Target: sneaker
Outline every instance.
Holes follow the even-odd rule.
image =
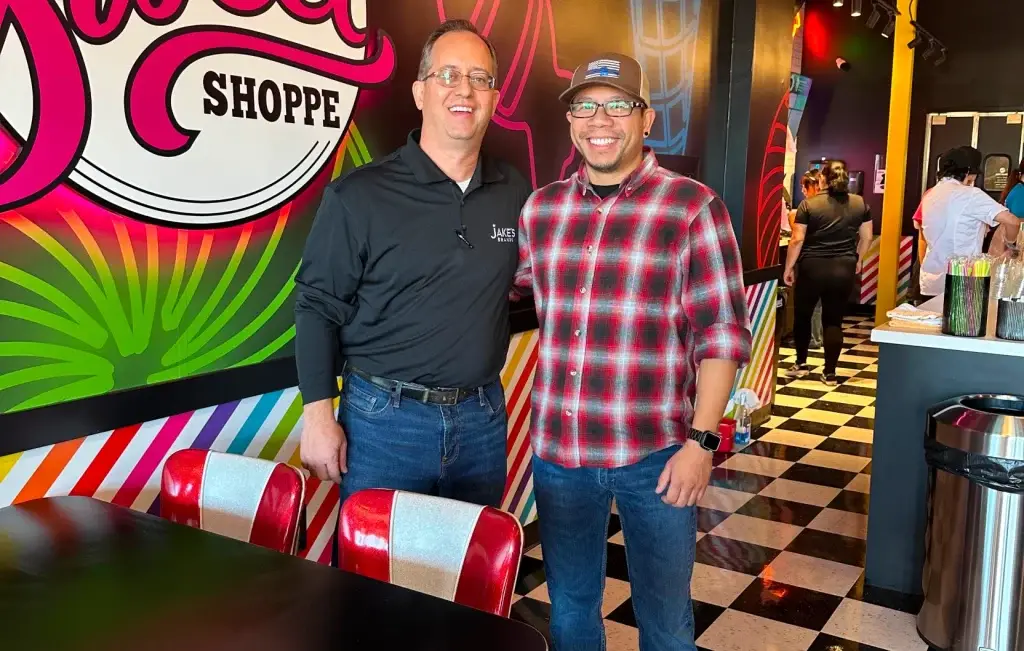
[[[823,349],[823,342],[815,340],[812,340],[809,345],[809,348],[814,350],[818,350]]]
[[[809,369],[805,366],[807,365],[797,363],[790,367],[786,374],[787,378],[792,379],[797,379],[805,377],[809,373]]]
[[[836,374],[826,374],[822,373],[821,382],[825,385],[830,387],[834,387],[838,385],[838,378]]]

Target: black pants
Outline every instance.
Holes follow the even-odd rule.
[[[846,256],[835,258],[806,258],[801,260],[798,267],[794,290],[794,336],[797,353],[797,363],[806,364],[811,336],[811,321],[816,304],[820,299],[822,306],[823,341],[825,361],[824,370],[825,375],[835,374],[843,343],[842,325],[856,280],[856,258]]]

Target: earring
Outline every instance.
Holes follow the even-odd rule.
[[[649,137],[650,133],[649,131],[645,131],[644,133],[644,137],[646,138]]]

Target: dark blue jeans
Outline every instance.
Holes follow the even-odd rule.
[[[613,469],[593,468],[567,468],[533,457],[534,484],[546,578],[552,606],[550,628],[554,651],[590,651],[606,649],[601,609],[607,558],[607,533],[613,497],[616,504],[624,536],[633,607],[640,634],[641,651],[695,651],[693,611],[690,596],[690,584],[695,552],[696,528],[696,507],[678,508],[664,504],[654,490],[666,462],[680,447],[674,446],[655,453],[633,465]]]
[[[506,479],[506,454],[507,418],[503,388],[499,380],[480,389],[478,394],[453,405],[439,406],[404,398],[396,391],[390,392],[350,373],[344,377],[339,412],[339,421],[346,434],[348,443],[347,460],[348,471],[341,480],[341,503],[355,492],[368,488],[388,488],[435,495],[478,504],[500,507]]]

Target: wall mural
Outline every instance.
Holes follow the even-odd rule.
[[[501,98],[484,147],[516,164],[536,187],[574,171],[576,164],[557,97],[571,75],[571,65],[602,48],[642,48],[664,116],[654,145],[666,153],[700,154],[686,145],[692,99],[704,92],[689,71],[709,64],[710,48],[697,48],[699,0],[611,0],[599,16],[586,1],[392,0],[385,11],[362,0],[164,0],[117,0],[104,5],[93,0],[0,0],[0,197],[0,414],[259,362],[293,353],[292,280],[322,187],[334,176],[397,148],[419,120],[409,94],[423,40],[446,17],[467,17],[493,39],[499,54]]]
[[[701,21],[701,0],[631,0],[630,5],[634,53],[650,78],[651,103],[659,115],[646,142],[657,151],[672,154],[685,154],[695,96],[701,100],[696,74],[683,74],[683,71],[699,69],[697,44],[701,36],[701,27],[710,21]]]
[[[409,95],[423,40],[445,18],[466,17],[492,38],[499,55],[500,100],[484,148],[518,166],[535,187],[571,173],[577,165],[558,98],[576,63],[604,48],[631,52],[647,65],[659,118],[649,143],[660,153],[701,156],[710,64],[711,3],[694,0],[602,0],[602,12],[594,12],[592,0],[390,0],[385,4],[351,0],[197,0],[108,0],[104,14],[93,0],[0,0],[0,87],[20,89],[0,96],[0,414],[292,355],[292,279],[323,185],[344,172],[393,151],[420,120]],[[144,511],[158,512],[159,468],[168,454],[183,447],[206,448],[296,463],[302,399],[291,388],[135,424],[0,458],[0,506],[49,495],[88,495]],[[514,336],[502,377],[509,403],[508,472],[503,506],[525,522],[534,519],[528,401],[536,360],[536,331]],[[746,289],[755,341],[755,358],[736,381],[770,401],[773,370],[775,281]],[[338,494],[315,480],[306,492],[310,538],[304,557],[327,560]]]
[[[0,161],[4,161],[0,190],[0,413],[261,361],[279,353],[290,354],[292,280],[305,232],[325,182],[345,165],[360,165],[370,158],[352,117],[360,90],[389,82],[397,68],[394,43],[385,33],[361,29],[366,21],[365,1],[333,0],[313,8],[297,1],[114,2],[102,14],[93,0],[69,0],[62,5],[36,0],[0,1],[0,85],[23,90],[0,96]]]

